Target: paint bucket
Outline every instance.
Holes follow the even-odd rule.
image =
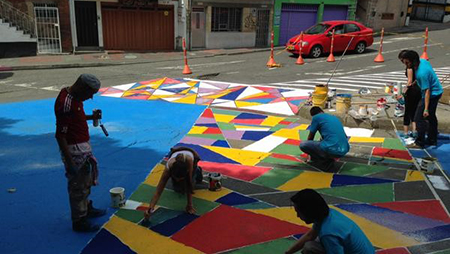
[[[336,105],[336,112],[342,114],[343,114],[347,113],[351,106],[351,101],[352,95],[350,94],[337,94]]]
[[[386,99],[382,98],[381,98],[377,100],[377,111],[381,111],[384,110],[387,103]]]
[[[206,175],[209,180],[209,190],[212,191],[218,191],[220,190],[222,186],[222,181],[221,183],[222,177],[221,173],[210,173]]]
[[[420,162],[420,166],[422,170],[423,170],[427,173],[432,174],[434,171],[435,167],[435,163],[436,159],[431,157],[425,157],[427,158],[422,158]]]
[[[111,203],[111,207],[115,208],[119,208],[125,205],[125,189],[121,187],[115,187],[111,189],[110,188]]]
[[[392,92],[393,94],[394,87],[394,83],[387,83],[385,86],[385,93],[391,94]]]
[[[318,93],[314,92],[312,95],[312,98],[313,106],[317,106],[323,108],[325,108],[326,100],[327,102],[328,97],[327,93]]]
[[[313,106],[317,106],[323,108],[325,108],[325,105],[328,98],[328,86],[322,85],[317,85],[315,86],[315,90],[312,94],[312,100]]]
[[[402,82],[396,82],[396,84],[393,91],[394,95],[398,95],[402,93]]]
[[[358,110],[359,115],[364,116],[366,116],[368,114],[367,109],[367,105],[360,105],[359,112]]]

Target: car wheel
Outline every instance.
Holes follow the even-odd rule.
[[[356,45],[355,50],[355,52],[359,54],[361,54],[365,51],[366,47],[366,44],[364,42],[360,42]]]
[[[309,56],[313,58],[317,58],[321,56],[322,54],[322,47],[319,45],[317,45],[312,48],[311,48]]]

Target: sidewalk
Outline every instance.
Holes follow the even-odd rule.
[[[41,55],[32,57],[10,58],[0,59],[0,71],[14,71],[21,70],[44,69],[68,68],[87,67],[95,67],[117,65],[123,65],[149,63],[173,61],[183,61],[183,52],[147,52],[141,53],[118,51],[106,51],[97,53],[83,54]],[[236,49],[218,49],[196,50],[188,51],[188,58],[192,59],[228,55],[234,55],[265,51],[269,51],[271,48],[238,48]],[[391,29],[386,29],[386,33],[409,33],[423,31],[428,27],[430,31],[445,29],[450,28],[450,23],[437,23],[413,20],[408,27],[395,28]],[[285,46],[277,46],[276,50],[282,49]]]

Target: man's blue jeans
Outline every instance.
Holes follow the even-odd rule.
[[[300,150],[309,155],[310,155],[312,161],[319,162],[327,162],[334,159],[337,156],[334,156],[324,151],[320,146],[320,142],[318,141],[306,140],[308,141],[302,141],[300,144]]]

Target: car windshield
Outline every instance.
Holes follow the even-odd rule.
[[[310,28],[305,31],[305,34],[321,34],[325,32],[330,26],[331,25],[325,24],[316,24],[316,25]]]

